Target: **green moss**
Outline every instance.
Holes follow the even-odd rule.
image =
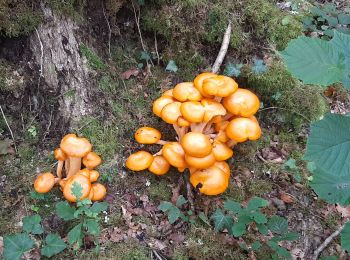
[[[83,11],[85,7],[87,4],[87,0],[67,0],[63,1],[59,0],[45,0],[46,3],[58,14],[59,14],[71,17],[74,19],[82,21]]]
[[[250,197],[257,196],[261,196],[266,194],[272,191],[272,183],[264,180],[256,179],[251,179],[245,185],[246,189],[249,194]]]
[[[108,67],[107,66],[99,56],[91,49],[84,44],[80,44],[79,48],[82,55],[88,60],[89,64],[93,69],[98,70],[104,70]]]
[[[15,91],[23,90],[24,88],[23,79],[15,70],[13,66],[9,64],[5,64],[4,62],[0,62],[0,91],[4,91],[8,92]]]
[[[152,173],[151,178],[151,184],[148,188],[148,192],[151,200],[168,201],[170,201],[172,195],[171,190],[171,188],[167,186],[169,183],[169,181],[163,177],[161,175],[160,177],[154,176]]]

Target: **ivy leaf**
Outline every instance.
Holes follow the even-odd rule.
[[[163,212],[165,212],[172,208],[174,205],[172,203],[165,201],[163,201],[163,203],[162,201],[158,207],[158,209],[162,211]]]
[[[268,228],[273,232],[277,234],[283,234],[287,232],[288,230],[288,223],[287,219],[276,215],[270,218],[268,222]]]
[[[184,220],[185,216],[183,214],[177,207],[173,206],[172,207],[169,211],[168,214],[168,219],[170,224],[172,224],[176,222],[179,218],[183,218]]]
[[[214,229],[218,231],[221,231],[225,229],[225,228],[230,229],[233,224],[233,221],[231,217],[227,216],[223,213],[221,209],[216,209],[216,211],[212,214],[211,219],[212,220],[214,221]]]
[[[349,133],[350,125],[350,117],[342,115],[328,114],[321,120],[316,122],[311,125],[311,133],[307,141],[307,149],[304,158],[308,161],[312,161],[316,163],[317,168],[321,168],[330,174],[336,176],[341,176],[350,174],[350,137]]]
[[[268,201],[258,197],[254,197],[251,199],[250,200],[247,205],[247,209],[251,211],[252,210],[256,210],[262,207],[264,207],[268,206],[269,202]]]
[[[68,243],[72,245],[73,244],[80,241],[82,236],[82,223],[81,223],[77,225],[72,229],[71,229],[67,235],[68,239]]]
[[[231,229],[232,235],[236,237],[239,237],[245,234],[246,232],[246,224],[242,222],[236,222],[238,223],[234,223]]]
[[[59,217],[66,221],[72,220],[75,219],[75,218],[74,214],[76,209],[73,207],[71,207],[67,201],[61,201],[56,204],[56,212]]]
[[[22,254],[34,247],[34,241],[30,238],[28,234],[20,233],[21,234],[9,235],[5,236],[4,239],[4,247],[3,256],[5,260],[20,260]]]
[[[310,38],[303,36],[290,41],[286,49],[281,54],[291,74],[305,83],[310,84],[317,84],[325,86],[341,81],[347,73],[344,54],[332,44],[326,41],[316,38]]]
[[[253,73],[257,74],[261,74],[267,71],[267,69],[266,65],[265,65],[263,60],[259,59],[254,59],[254,63],[252,67],[252,69]]]
[[[83,189],[80,183],[76,181],[72,184],[71,190],[72,194],[76,199],[76,201],[80,201],[80,200],[82,196],[82,191]]]
[[[100,234],[100,228],[99,224],[96,220],[92,219],[88,219],[85,224],[85,225],[87,229],[87,230],[91,235],[96,236]]]
[[[41,222],[41,218],[38,214],[34,214],[36,215],[28,216],[24,217],[22,221],[23,223],[23,230],[28,233],[37,234],[42,234],[44,231],[40,223]]]
[[[51,257],[63,251],[67,246],[57,233],[53,234],[48,234],[45,239],[45,244],[42,248],[41,250],[41,254],[47,257]]]
[[[179,207],[180,207],[188,201],[181,195],[180,195],[177,200],[176,202],[176,206]]]
[[[168,71],[176,73],[178,71],[178,67],[175,62],[174,60],[170,60],[167,65],[165,70]]]
[[[235,76],[233,77],[238,77],[241,73],[241,69],[243,66],[243,64],[235,64],[231,62],[229,62],[225,67],[223,74],[230,77]]]
[[[99,214],[100,213],[107,210],[108,206],[108,203],[104,202],[96,202],[90,207],[90,211],[93,213]]]
[[[347,222],[345,225],[344,229],[342,230],[340,234],[341,244],[342,248],[347,251],[350,251],[350,222]]]

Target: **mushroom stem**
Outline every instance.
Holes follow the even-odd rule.
[[[226,144],[231,148],[235,146],[237,143],[237,142],[233,140],[229,140]]]
[[[70,162],[68,158],[67,161],[66,159],[64,163],[65,171],[65,176],[67,177],[69,170]]]
[[[179,138],[180,136],[180,129],[178,125],[177,124],[173,124],[173,127],[176,132],[176,133],[178,136]]]
[[[215,96],[214,98],[214,102],[215,101],[219,103],[221,102],[222,98],[223,97]]]
[[[179,138],[181,141],[181,139],[188,131],[188,127],[181,127],[180,130],[180,134]]]
[[[169,141],[160,140],[156,142],[156,144],[163,145],[167,144],[168,142]]]
[[[67,176],[67,178],[69,178],[78,172],[81,168],[81,158],[77,157],[69,157],[69,163],[70,161],[69,170]]]
[[[62,179],[62,172],[64,161],[59,160],[58,162],[56,174],[59,179]]]
[[[152,155],[154,156],[162,155],[162,149],[161,149],[156,153]]]
[[[232,118],[233,116],[234,118],[234,115],[230,113],[227,113],[222,119],[222,121],[226,121]]]

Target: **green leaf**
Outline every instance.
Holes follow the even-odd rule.
[[[6,235],[4,238],[4,247],[3,256],[5,260],[20,260],[22,254],[34,247],[34,241],[30,238],[28,234],[20,233],[21,234],[10,235]]]
[[[176,202],[176,206],[179,207],[180,207],[184,204],[188,202],[187,201],[182,195],[180,195],[177,200]]]
[[[307,169],[310,173],[314,173],[316,169],[316,166],[314,162],[308,162],[307,165]]]
[[[94,213],[98,214],[102,212],[107,210],[108,207],[108,203],[104,202],[96,202],[90,207],[90,211]]]
[[[273,250],[278,254],[281,256],[282,256],[287,259],[290,259],[291,258],[291,254],[284,248],[279,246],[277,243],[277,242],[272,241],[268,241],[267,243],[270,247]]]
[[[251,249],[254,251],[256,251],[260,249],[262,245],[261,244],[259,241],[255,241],[251,246]]]
[[[143,60],[147,61],[151,60],[151,56],[149,52],[145,51],[143,51],[142,50],[140,59]]]
[[[42,234],[44,231],[40,223],[41,222],[41,218],[38,214],[34,214],[36,215],[28,216],[24,217],[22,221],[23,223],[23,230],[28,233],[37,234]]]
[[[200,219],[209,226],[211,226],[210,222],[207,216],[202,212],[201,211],[198,215],[199,219]]]
[[[268,206],[269,202],[268,201],[258,197],[254,197],[251,199],[250,200],[247,205],[247,209],[250,210],[256,210],[262,207],[264,207]]]
[[[174,60],[170,60],[167,65],[165,70],[168,71],[176,73],[178,70],[178,68]]]
[[[85,223],[85,228],[86,226],[87,230],[91,235],[96,236],[100,234],[100,228],[99,224],[96,220],[92,219],[88,219]]]
[[[77,207],[81,207],[87,205],[91,205],[92,203],[93,202],[89,199],[86,198],[82,200],[77,202],[77,204],[76,202]]]
[[[292,170],[294,170],[298,169],[298,168],[296,164],[296,160],[292,158],[289,158],[284,164],[284,168]]]
[[[179,218],[184,218],[186,219],[183,214],[177,207],[174,206],[169,210],[168,215],[168,219],[170,224],[172,224],[176,222]]]
[[[233,222],[232,218],[224,214],[221,209],[216,209],[216,210],[212,215],[210,219],[214,221],[214,229],[218,231],[221,231],[225,229],[226,228],[229,230],[233,224]]]
[[[239,76],[241,72],[241,68],[243,67],[243,64],[235,64],[231,62],[229,62],[225,67],[223,74],[227,76],[232,77],[232,76],[237,77]]]
[[[240,203],[230,200],[228,200],[224,202],[224,209],[232,212],[236,214],[238,214],[242,212],[242,207]]]
[[[35,200],[47,200],[51,198],[52,197],[50,193],[39,193],[35,191],[31,191],[30,193],[30,197]]]
[[[252,72],[256,74],[261,74],[267,71],[267,69],[266,65],[265,65],[263,60],[259,59],[254,59],[254,63],[252,67]]]
[[[307,150],[304,158],[308,161],[312,161],[316,163],[317,168],[321,168],[330,174],[336,176],[341,176],[350,174],[350,136],[349,132],[350,128],[350,117],[342,115],[332,114],[328,114],[321,120],[316,122],[311,125],[311,133],[307,141]]]
[[[77,225],[72,229],[70,230],[67,236],[68,238],[68,243],[72,245],[73,244],[80,241],[82,236],[82,223],[81,223]]]
[[[267,223],[267,219],[265,215],[263,213],[259,212],[255,212],[251,213],[251,216],[257,224],[263,224]]]
[[[281,54],[288,69],[292,75],[308,84],[317,84],[325,86],[341,81],[347,73],[347,70],[345,64],[345,56],[339,49],[334,47],[334,45],[326,41],[315,38],[310,38],[303,36],[290,41],[286,49]]]
[[[268,222],[268,228],[273,232],[277,234],[283,234],[287,232],[288,230],[288,223],[287,219],[276,215],[270,218]]]
[[[336,260],[340,259],[336,256],[322,256],[324,257],[320,257],[319,260]]]
[[[162,201],[158,207],[158,209],[162,211],[162,212],[166,212],[167,211],[173,207],[175,206],[171,203],[166,201],[163,201],[163,203]]]
[[[81,199],[82,195],[82,191],[83,189],[80,183],[76,181],[72,183],[71,190],[72,194],[76,199],[76,201],[79,201]]]
[[[231,232],[233,236],[238,237],[239,237],[245,234],[246,232],[246,224],[242,222],[237,222],[235,223],[234,223],[231,229]]]
[[[286,25],[290,24],[291,20],[293,19],[292,16],[288,15],[289,16],[285,16],[282,20],[282,22],[281,20],[282,25],[286,26]]]
[[[338,15],[338,19],[340,24],[346,25],[350,25],[350,15],[345,14],[343,13],[342,13]]]
[[[57,233],[53,234],[48,234],[45,239],[45,244],[42,248],[41,250],[41,254],[47,257],[51,257],[63,251],[67,246]]]
[[[67,201],[61,201],[56,204],[56,212],[59,217],[66,221],[72,220],[75,219],[75,218],[74,214],[76,209],[73,207],[71,207]]]
[[[287,233],[286,233],[281,236],[280,237],[280,241],[294,241],[299,239],[299,234],[296,232],[289,232]]]
[[[350,222],[347,222],[345,225],[344,229],[341,231],[340,235],[341,245],[344,250],[349,251],[350,251]]]
[[[267,229],[266,225],[262,224],[256,224],[257,227],[259,232],[263,235],[267,235],[268,231],[268,227]]]

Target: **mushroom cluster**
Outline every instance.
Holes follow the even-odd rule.
[[[168,142],[161,139],[161,133],[156,129],[149,127],[140,127],[135,134],[136,141],[141,144],[157,144],[162,145],[162,149],[153,155],[145,151],[139,151],[130,155],[126,161],[126,167],[133,171],[148,170],[157,175],[166,174],[171,166],[176,167],[180,173],[189,168],[191,184],[203,194],[210,195],[216,195],[224,192],[229,185],[230,171],[229,165],[225,161],[233,156],[233,148],[236,144],[250,140],[256,140],[260,138],[262,132],[258,122],[254,115],[260,107],[260,102],[258,98],[253,92],[239,87],[235,80],[229,77],[208,72],[204,72],[196,77],[193,82],[184,82],[177,85],[172,89],[165,91],[153,104],[153,112],[167,123],[172,124],[177,134],[176,141]]]
[[[34,185],[35,190],[39,193],[46,193],[50,191],[55,184],[59,184],[65,198],[71,202],[76,202],[76,198],[72,193],[72,188],[75,183],[79,184],[81,188],[81,196],[80,200],[87,198],[93,201],[98,201],[103,200],[106,194],[106,189],[104,185],[96,182],[100,175],[98,171],[94,170],[94,168],[101,164],[102,160],[100,156],[93,152],[91,143],[85,138],[78,137],[74,134],[68,134],[61,139],[60,147],[54,151],[54,157],[58,160],[56,173],[57,177],[55,177],[52,173],[48,172],[40,174],[35,180]],[[81,170],[82,164],[86,167]]]

